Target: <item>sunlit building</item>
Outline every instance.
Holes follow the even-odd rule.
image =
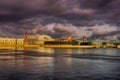
[[[12,38],[0,38],[0,45],[23,45],[24,43],[24,39],[20,39]]]
[[[33,45],[39,45],[44,44],[45,41],[53,41],[55,40],[51,37],[47,35],[29,35],[28,38],[28,40],[26,44],[30,45],[28,44]],[[25,39],[23,38],[19,39],[15,38],[0,38],[0,45],[24,45],[25,43]]]
[[[45,35],[29,35],[28,42],[28,44],[37,44],[41,45],[44,44],[45,41],[54,41],[54,40],[51,36]]]

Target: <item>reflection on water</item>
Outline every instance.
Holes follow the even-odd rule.
[[[54,53],[54,50],[50,48],[39,47],[38,50],[39,52],[50,53]]]
[[[120,64],[120,58],[119,49],[77,49],[61,49],[43,48],[37,48],[33,49],[27,48],[10,48],[6,49],[0,49],[0,80],[113,80],[120,79],[120,68],[119,70]]]
[[[50,48],[38,47],[40,48],[32,49],[30,50],[40,52],[47,53],[54,53],[54,49]]]

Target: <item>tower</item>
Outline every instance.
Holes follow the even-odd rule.
[[[86,36],[83,36],[83,42],[86,42]]]
[[[28,32],[26,31],[25,33],[24,44],[28,44]]]

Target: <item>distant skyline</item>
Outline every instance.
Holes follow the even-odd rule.
[[[101,29],[99,33],[103,33],[98,35],[102,35],[109,34],[112,32],[112,33],[116,32],[119,33],[120,31],[119,27],[120,25],[120,0],[1,0],[0,3],[0,36],[12,36],[23,35],[26,29],[31,34],[48,34],[51,36],[55,37],[74,36],[81,36],[80,32],[79,33],[79,34],[76,32],[81,31],[82,31],[80,27],[92,27],[92,31],[91,29],[87,30],[88,29],[83,29],[83,30],[92,32],[90,36],[91,36],[98,33],[94,33],[95,30],[100,28]],[[110,27],[107,32],[107,30],[103,28],[105,26],[106,29],[106,24],[108,29]],[[57,23],[56,24],[56,25],[53,24]],[[66,25],[67,23],[67,27]]]

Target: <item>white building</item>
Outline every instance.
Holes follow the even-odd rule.
[[[54,41],[54,40],[51,36],[45,35],[29,35],[28,40],[28,44],[37,44],[41,45],[44,44],[45,41]]]

